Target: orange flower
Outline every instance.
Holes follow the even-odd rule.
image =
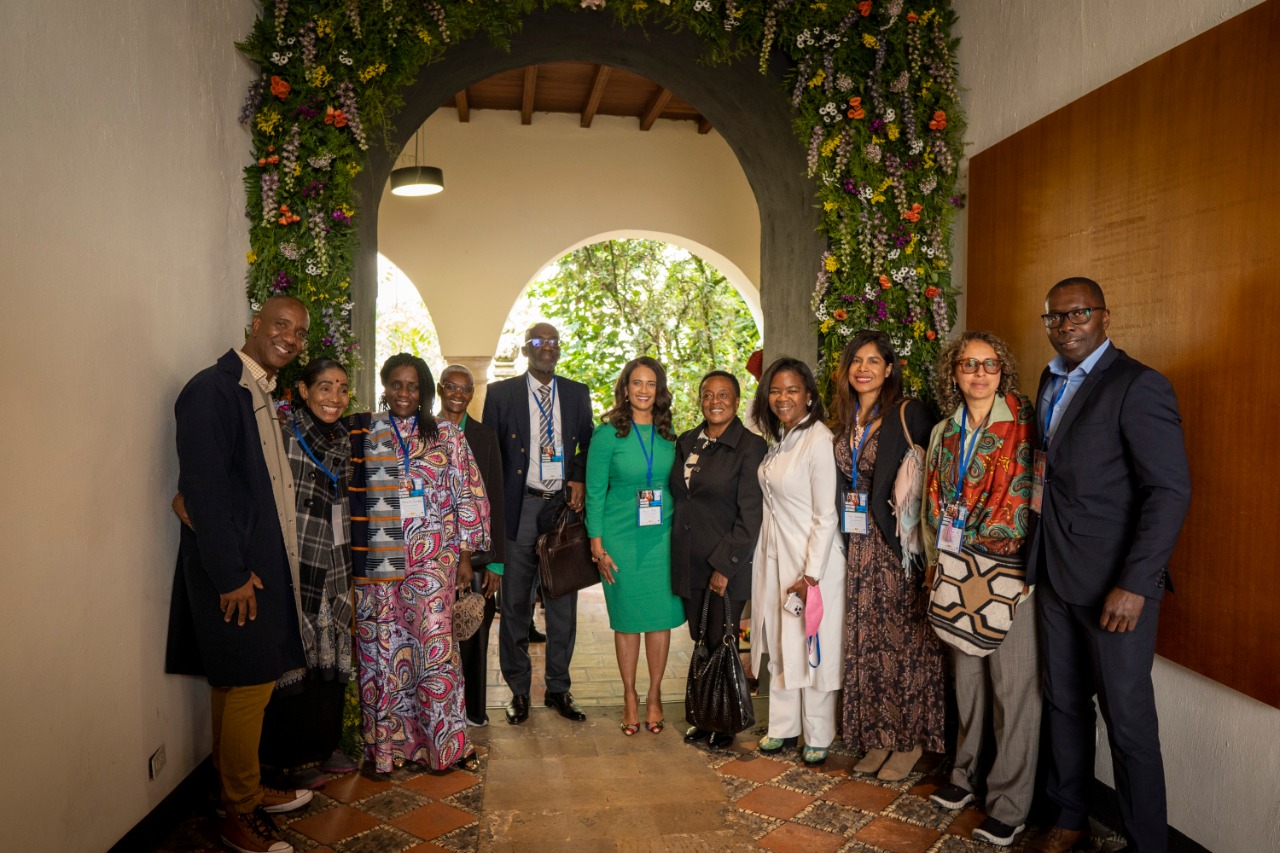
[[[915,23],[918,19],[919,16],[916,13],[912,12],[906,15],[906,18],[909,23]]]
[[[346,126],[348,122],[347,118],[342,110],[336,110],[331,107],[326,107],[324,122],[339,128]]]
[[[927,340],[932,341],[936,339],[936,332],[931,329],[926,331],[926,336]]]
[[[927,299],[932,299],[938,296],[940,292],[938,288],[934,286],[930,286],[925,288],[924,294]]]
[[[947,119],[945,111],[938,110],[940,111],[935,112],[932,119],[929,123],[930,130],[938,131],[946,128],[947,124]]]
[[[920,215],[923,208],[921,204],[913,204],[911,209],[902,213],[902,218],[913,222],[917,222],[921,219]]]
[[[847,112],[848,118],[857,120],[865,117],[865,110],[861,107],[861,97],[851,97],[849,101],[850,108]]]
[[[892,284],[889,278],[885,275],[880,275],[878,281],[880,286],[882,290],[887,290],[891,288]]]
[[[843,321],[847,319],[847,313],[842,309],[838,309],[834,310],[832,315],[835,320],[839,321]]]
[[[284,100],[289,94],[291,90],[291,86],[284,80],[278,76],[271,76],[270,92],[279,99]]]
[[[872,6],[871,0],[863,0],[863,2],[858,3],[857,7],[860,14],[864,17],[869,16]]]

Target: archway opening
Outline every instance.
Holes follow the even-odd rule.
[[[405,352],[417,355],[425,360],[435,376],[439,376],[446,363],[441,353],[439,337],[430,313],[416,286],[399,267],[380,253],[378,259],[377,321],[376,329],[375,358],[371,368],[375,373],[390,355]]]

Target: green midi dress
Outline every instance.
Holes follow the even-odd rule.
[[[605,549],[618,567],[614,584],[603,584],[611,628],[617,632],[638,633],[666,630],[680,626],[685,620],[682,600],[672,592],[670,564],[670,535],[673,513],[668,481],[674,458],[674,443],[655,434],[653,425],[634,426],[625,438],[619,438],[613,425],[603,423],[594,430],[587,462],[586,489],[586,524],[591,537],[600,536]],[[638,525],[638,491],[646,489],[663,490],[662,524],[642,527]],[[647,459],[651,441],[653,459],[651,480]]]

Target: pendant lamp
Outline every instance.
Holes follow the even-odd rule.
[[[414,134],[414,165],[395,169],[390,174],[391,194],[408,197],[435,195],[444,189],[442,168],[422,165],[421,130]]]

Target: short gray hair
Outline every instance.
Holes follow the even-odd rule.
[[[440,375],[442,383],[445,377],[451,373],[457,372],[465,374],[470,382],[474,385],[475,380],[471,370],[462,364],[454,363],[446,366],[442,371]]]

